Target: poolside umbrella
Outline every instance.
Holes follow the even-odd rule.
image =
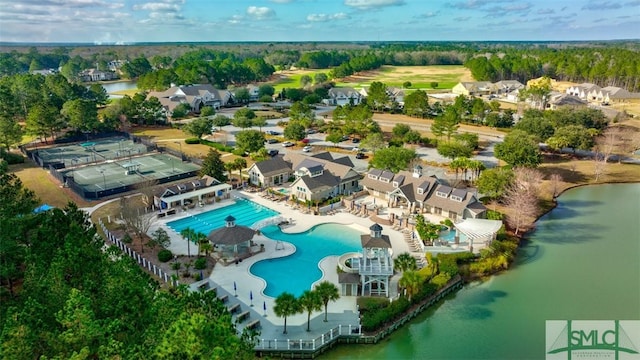
[[[267,310],[266,301],[264,301],[263,304],[264,315],[266,318],[267,314],[266,312]]]
[[[237,286],[235,280],[233,283],[234,292],[234,296],[237,297]]]
[[[251,290],[250,292],[250,299],[251,303],[250,306],[253,307],[253,302],[252,304],[253,299],[253,295]]]
[[[38,207],[33,210],[33,213],[39,213],[47,211],[53,209],[54,207],[49,205],[45,203],[45,204],[42,205]]]

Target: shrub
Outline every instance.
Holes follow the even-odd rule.
[[[173,257],[173,255],[171,251],[166,249],[164,249],[158,252],[158,260],[163,263],[170,261]]]
[[[439,274],[432,278],[431,283],[437,287],[439,289],[446,285],[446,284],[451,278],[452,277],[448,274],[443,272]]]
[[[200,139],[198,138],[187,138],[186,140],[185,138],[185,143],[188,144],[198,144],[200,143]]]
[[[203,139],[201,139],[200,142],[201,144],[209,146],[214,148],[222,152],[231,152],[233,151],[233,147],[224,145],[224,144]]]
[[[195,269],[200,270],[205,269],[207,266],[207,259],[203,257],[199,258],[195,261],[194,266]]]
[[[1,158],[5,160],[9,165],[15,164],[19,164],[24,163],[25,159],[22,155],[9,152],[2,151]]]
[[[271,96],[267,95],[264,95],[259,98],[259,99],[260,102],[264,102],[269,103],[273,102],[273,100]]]

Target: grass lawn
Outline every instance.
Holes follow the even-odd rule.
[[[431,90],[431,82],[437,82],[438,86],[435,90],[450,89],[461,81],[473,81],[470,71],[463,66],[459,65],[438,65],[434,66],[384,66],[377,70],[363,72],[337,81],[335,85],[359,88],[369,85],[372,81],[379,81],[389,86],[402,88],[404,83],[408,81],[412,84],[410,89],[420,89]]]
[[[127,95],[131,97],[132,97],[137,93],[141,91],[138,89],[128,89],[126,90],[121,90],[112,92],[109,94],[118,95],[123,95],[121,96]]]
[[[50,175],[48,171],[36,166],[32,161],[26,160],[24,164],[10,165],[9,170],[17,175],[20,179],[25,187],[33,190],[42,203],[46,203],[53,206],[62,208],[70,201],[75,202],[80,207],[94,206],[98,202],[90,202],[83,199],[68,188],[64,188]]]
[[[309,70],[305,70],[299,69],[297,70],[289,70],[281,71],[275,74],[280,78],[271,84],[274,88],[276,93],[280,92],[284,88],[302,88],[300,80],[303,75],[309,75],[313,79],[316,73],[324,73],[328,75],[329,69]]]
[[[336,79],[336,86],[360,88],[364,86],[369,86],[371,82],[376,81],[382,82],[389,86],[402,88],[404,83],[408,81],[412,83],[410,90],[420,89],[432,91],[439,90],[450,89],[461,81],[473,81],[470,71],[461,65],[436,65],[432,66],[384,66],[379,69],[371,71],[366,71],[341,79]],[[276,73],[280,78],[272,83],[277,93],[284,88],[300,88],[300,78],[304,75],[308,75],[313,78],[316,73],[324,73],[328,74],[329,69],[322,69],[318,70],[289,70]],[[435,89],[431,89],[431,82],[438,82],[438,87]]]

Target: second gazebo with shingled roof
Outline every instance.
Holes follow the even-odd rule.
[[[242,226],[236,226],[235,218],[230,215],[225,218],[225,226],[214,230],[210,232],[207,238],[214,246],[219,248],[220,256],[224,259],[228,258],[236,260],[248,257],[252,254],[251,249],[251,242],[256,232],[256,231],[248,227]]]

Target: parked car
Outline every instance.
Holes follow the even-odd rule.
[[[318,132],[314,129],[309,129],[305,132],[308,134],[314,134]]]
[[[268,130],[264,132],[269,135],[275,135],[273,136],[280,135],[280,133],[276,131]]]
[[[312,146],[308,145],[306,146],[302,149],[304,153],[305,152],[310,152],[312,150]]]
[[[279,154],[279,150],[275,149],[272,149],[268,150],[268,155],[272,157],[273,157]]]
[[[353,138],[352,141],[352,143],[359,143],[360,141],[361,140],[357,138]]]
[[[287,142],[283,142],[282,145],[284,147],[290,147],[294,146],[294,143],[293,143],[289,141],[285,141]]]
[[[304,144],[308,144],[309,143],[309,139],[307,138],[303,139],[300,141]]]
[[[280,141],[274,138],[270,138],[269,140],[268,138],[265,142],[269,144],[274,144],[279,142]]]
[[[346,135],[343,136],[341,141],[346,141],[350,139],[350,137]]]
[[[355,159],[362,159],[366,158],[366,155],[362,152],[358,152],[355,157],[357,158]]]

